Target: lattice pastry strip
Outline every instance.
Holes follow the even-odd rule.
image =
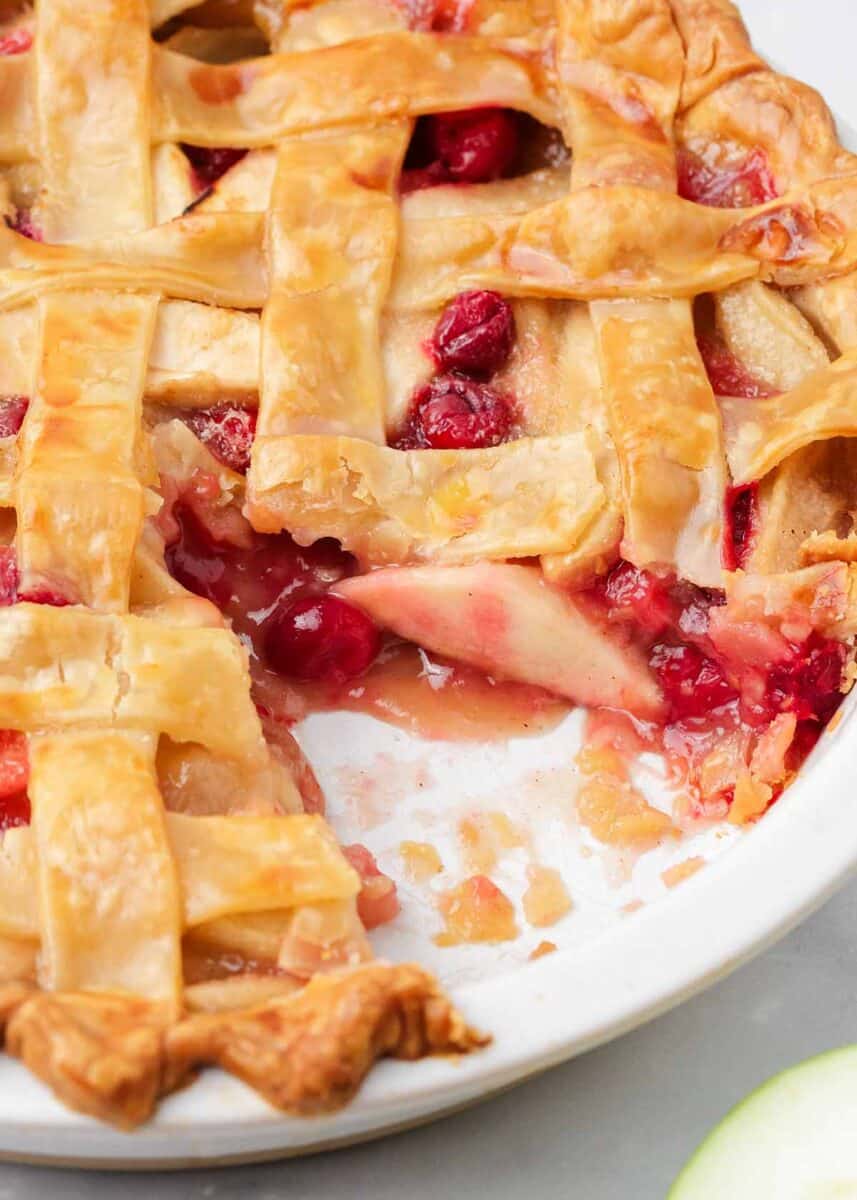
[[[366,563],[398,563],[430,558],[438,562],[460,563],[486,558],[505,558],[564,551],[574,544],[604,504],[604,489],[597,475],[594,456],[585,433],[562,437],[524,439],[481,450],[399,451],[356,439],[312,437],[274,439],[259,446],[250,471],[247,512],[255,528],[272,532],[288,527],[298,542],[311,542],[322,537],[334,537]]]
[[[97,731],[89,733],[49,734],[30,739],[31,771],[29,790],[37,855],[43,986],[55,990],[123,991],[163,1002],[168,1016],[176,1017],[181,1009],[180,896],[175,866],[166,833],[163,810],[154,769],[155,738],[149,734]]]
[[[636,564],[673,564],[680,575],[701,584],[714,585],[720,580],[720,515],[725,479],[718,410],[696,346],[691,306],[688,300],[598,301],[591,306],[610,428],[621,466],[625,524],[623,554]],[[562,78],[567,81],[568,121],[575,152],[572,179],[574,189],[632,181],[662,192],[675,185],[672,153],[663,127],[670,131],[683,71],[683,52],[665,0],[653,0],[642,7],[625,37],[614,37],[607,12],[598,4],[567,3],[562,6],[559,49]],[[633,112],[633,104],[643,104],[650,115],[646,124],[621,120],[622,102]],[[653,46],[660,57],[652,63]]]
[[[540,70],[529,60],[542,44],[540,35],[507,43],[500,39],[458,37],[450,39],[439,53],[437,38],[425,33],[393,32],[366,39],[356,57],[348,44],[324,48],[321,61],[312,53],[276,54],[245,64],[207,66],[155,46],[153,58],[153,138],[157,141],[256,147],[270,145],[293,134],[346,125],[364,125],[369,120],[388,121],[428,113],[498,104],[518,108],[550,124],[554,110]],[[4,156],[5,126],[0,117],[0,157]]]
[[[741,407],[741,400],[723,399],[724,412],[729,430],[729,461],[736,483],[750,482],[766,475],[792,454],[811,444],[831,438],[857,436],[857,350],[851,350],[825,368],[809,373],[806,379],[790,392],[761,398],[754,402],[752,420]]]
[[[802,256],[780,261],[778,238],[767,235],[770,216],[784,207],[778,201],[746,210],[712,209],[630,184],[580,189],[568,197],[519,216],[457,217],[447,221],[405,220],[388,303],[394,310],[413,311],[435,308],[468,287],[491,287],[509,295],[589,300],[607,298],[686,297],[757,277],[789,287],[852,269],[857,261],[857,237],[852,228],[857,210],[857,181],[822,181],[793,198],[802,223]],[[46,291],[106,287],[160,292],[167,296],[241,308],[262,308],[267,297],[262,213],[212,212],[177,220],[133,236],[104,239],[86,246],[43,246],[0,226],[0,311],[18,307]]]
[[[150,802],[156,791],[148,735],[96,731],[86,734],[40,735],[34,739],[34,759],[39,795],[45,797],[44,830],[37,825],[10,830],[0,849],[0,935],[38,943],[43,931],[37,876],[54,873],[77,875],[69,870],[75,859],[95,852],[87,843],[87,829],[95,842],[109,834],[109,824],[124,816],[130,825],[135,819],[161,849],[153,861],[163,863],[163,848],[168,846],[170,870],[176,868],[177,893],[167,875],[165,897],[178,914],[174,921],[181,932],[212,926],[226,918],[260,914],[273,923],[274,947],[264,956],[274,958],[290,911],[352,901],[358,889],[357,877],[339,852],[333,833],[321,817],[305,813],[289,817],[199,817],[167,812]],[[145,913],[135,906],[137,896],[148,888],[132,855],[123,861],[119,846],[100,848],[105,852],[80,873],[81,892],[89,879],[95,888],[116,889],[127,897],[131,935],[120,943],[127,953],[141,953],[146,943],[139,937]],[[64,756],[83,770],[86,792],[78,797],[76,809],[63,813],[64,795],[57,777]],[[136,801],[127,812],[111,813],[108,784],[122,785]],[[110,954],[110,943],[94,944],[98,955]],[[47,827],[60,818],[64,821],[53,836]],[[55,869],[38,861],[46,852]],[[76,935],[74,927],[67,935],[72,944]],[[99,783],[102,759],[105,784]],[[66,958],[68,942],[59,946]]]
[[[252,764],[263,759],[266,753],[258,717],[250,698],[245,656],[236,638],[224,629],[172,626],[137,615],[99,615],[78,607],[56,608],[41,604],[21,603],[0,611],[0,727],[30,732],[50,727],[64,729],[113,725],[134,730],[167,732],[174,740],[200,743],[215,752]]]
[[[260,324],[258,315],[182,300],[165,300],[158,305],[153,335],[145,366],[145,381],[142,390],[147,400],[184,406],[209,405],[219,400],[256,405],[259,383]],[[0,315],[0,392],[4,396],[32,396],[35,390],[33,375],[37,360],[38,310],[36,304],[20,306]]]
[[[131,565],[143,520],[144,496],[138,473],[140,426],[146,364],[158,297],[60,292],[40,300],[37,381],[21,436],[13,494],[18,515],[17,546],[22,595],[44,590],[103,611],[127,612]]]
[[[79,241],[112,233],[133,233],[150,227],[152,217],[148,105],[139,101],[148,94],[151,43],[146,0],[116,0],[83,7],[74,0],[55,0],[40,7],[34,49],[37,85],[38,141],[43,178],[38,213],[43,235],[50,242]]]
[[[267,296],[267,272],[264,255],[264,216],[258,212],[204,215],[173,221],[135,235],[108,237],[85,245],[47,246],[14,233],[4,224],[0,226],[0,311],[16,308],[47,292],[97,288],[151,292],[240,309],[262,307]]]
[[[618,450],[622,472],[625,518],[624,555],[639,565],[663,563],[674,565],[681,576],[703,585],[716,585],[720,579],[720,515],[725,479],[719,414],[696,347],[689,301],[604,301],[592,305],[613,437]]]
[[[259,438],[290,434],[345,434],[383,444],[385,440],[383,371],[380,352],[380,320],[389,285],[396,244],[398,219],[394,193],[410,130],[407,123],[320,139],[284,141],[280,147],[268,225],[270,292],[263,319]]]

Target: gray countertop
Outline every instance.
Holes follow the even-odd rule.
[[[853,883],[787,939],[716,987],[647,1026],[478,1107],[425,1128],[378,1142],[313,1158],[260,1166],[157,1176],[123,1176],[0,1165],[0,1200],[40,1200],[53,1195],[73,1200],[237,1200],[251,1194],[255,1200],[434,1200],[438,1197],[476,1198],[490,1189],[492,1200],[569,1200],[663,1200],[668,1184],[697,1141],[735,1101],[769,1076],[808,1055],[857,1039],[857,884]]]

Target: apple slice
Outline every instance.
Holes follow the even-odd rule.
[[[799,1200],[834,1200],[857,1196],[857,1046],[850,1046],[817,1056],[773,1078],[731,1111],[700,1146],[671,1188],[667,1200]]]
[[[424,648],[477,667],[494,676],[537,685],[581,704],[622,708],[640,717],[653,718],[662,714],[663,703],[659,688],[642,655],[634,647],[623,644],[562,590],[545,582],[537,568],[499,563],[457,567],[418,566],[381,569],[337,583],[334,591],[365,610],[376,622]]]

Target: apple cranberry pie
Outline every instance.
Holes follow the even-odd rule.
[[[374,714],[402,721],[427,664],[443,665],[442,680],[510,681],[530,703],[587,705],[595,715],[587,771],[602,790],[623,791],[619,749],[656,747],[668,754],[700,817],[756,818],[779,796],[835,712],[852,679],[857,541],[857,159],[839,147],[828,111],[814,92],[769,70],[751,49],[735,8],[724,0],[188,0],[0,0],[0,814],[0,1005],[6,1045],[73,1107],[130,1127],[201,1065],[221,1064],[290,1113],[320,1112],[347,1100],[376,1058],[467,1051],[482,1043],[420,968],[373,961],[364,930],[396,915],[395,888],[363,846],[340,848],[324,818],[320,791],[288,728],[304,712],[372,700]]]

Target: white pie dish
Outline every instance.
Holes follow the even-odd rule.
[[[178,1167],[299,1154],[380,1135],[463,1106],[631,1029],[714,982],[791,928],[825,900],[857,865],[857,815],[849,774],[857,733],[853,701],[849,701],[837,728],[826,734],[801,776],[759,824],[726,853],[672,893],[580,945],[492,977],[452,988],[453,997],[471,1021],[495,1035],[491,1048],[462,1060],[428,1060],[414,1064],[383,1062],[373,1072],[356,1100],[346,1110],[320,1120],[284,1119],[238,1081],[217,1072],[206,1072],[192,1087],[167,1099],[146,1126],[126,1135],[66,1110],[19,1063],[0,1058],[0,1156],[23,1160],[108,1167]]]
[[[492,1048],[461,1062],[438,1060],[411,1065],[381,1064],[350,1109],[321,1120],[299,1121],[282,1118],[235,1080],[209,1071],[190,1089],[168,1099],[147,1127],[125,1136],[65,1110],[16,1063],[0,1058],[0,1154],[14,1158],[105,1166],[185,1166],[300,1153],[384,1133],[473,1101],[629,1029],[712,982],[782,934],[827,897],[857,863],[857,821],[847,777],[850,748],[857,735],[851,703],[844,719],[823,741],[802,776],[758,827],[674,894],[621,921],[600,922],[603,897],[592,892],[581,898],[572,887],[578,912],[590,926],[586,938],[537,963],[513,968],[498,954],[487,979],[455,985],[455,957],[450,955],[454,997],[470,1020],[495,1035]],[[342,718],[343,737],[330,738],[331,718],[326,718],[307,738],[320,744],[336,741],[341,761],[347,761],[350,738],[363,739],[346,728],[355,718]],[[521,770],[537,770],[550,740],[535,739],[515,746]],[[467,751],[457,769],[462,797],[485,768],[476,751]],[[376,729],[377,743],[365,746],[372,755],[396,753],[402,736]],[[800,76],[804,30],[795,32],[787,66]],[[387,840],[416,835],[406,823],[391,822],[375,830]],[[399,956],[408,942],[408,931],[380,939]],[[746,17],[770,7],[769,0],[743,0]],[[437,763],[442,783],[456,776],[456,766]],[[337,767],[311,751],[312,760],[329,773]],[[479,958],[461,965],[463,974],[483,969]],[[434,951],[430,965],[444,969],[444,958]]]

